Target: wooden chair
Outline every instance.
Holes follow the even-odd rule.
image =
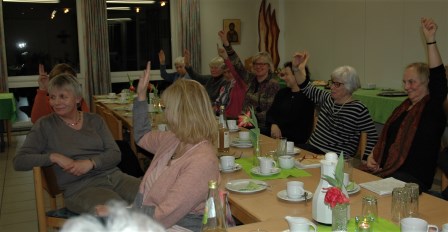
[[[57,198],[61,198],[62,192],[58,187],[55,175],[51,167],[34,167],[33,169],[35,190],[36,206],[38,220],[39,232],[46,232],[47,228],[51,228],[56,229],[61,228],[64,223],[68,217],[77,215],[67,210],[63,205],[63,201],[60,207],[57,206]],[[47,211],[45,208],[45,199],[49,198],[50,210]],[[45,196],[44,192],[47,192],[48,197]]]
[[[115,140],[119,140],[119,141],[123,140],[123,132],[122,121],[120,120],[109,111],[105,110],[103,112],[103,116]]]
[[[359,142],[357,154],[358,154],[361,160],[363,159],[361,158],[363,158],[366,147],[367,139],[367,133],[365,132],[361,132],[360,136],[360,140]]]

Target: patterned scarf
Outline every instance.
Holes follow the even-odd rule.
[[[422,112],[431,96],[427,95],[411,108],[401,124],[394,141],[391,145],[388,152],[389,154],[381,170],[376,173],[375,174],[381,177],[387,176],[395,172],[405,161],[407,157],[414,138],[419,125]],[[394,121],[411,106],[411,101],[407,98],[401,105],[396,108],[385,124],[373,153],[373,157],[376,162],[380,164],[382,163],[386,140],[390,124]]]

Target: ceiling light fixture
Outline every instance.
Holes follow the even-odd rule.
[[[164,0],[160,1],[160,4],[162,7],[166,5],[167,3],[167,1],[162,1]]]
[[[55,10],[53,10],[51,14],[51,17],[49,18],[54,19],[56,16],[57,11]]]
[[[129,11],[130,9],[130,7],[107,7],[107,10],[115,10],[120,11],[118,10],[125,11]]]
[[[140,11],[140,7],[136,7],[135,9],[136,13],[139,13]]]
[[[114,3],[127,4],[153,4],[156,2],[153,0],[107,0],[106,3],[110,4]]]
[[[70,12],[70,9],[68,8],[64,8],[63,12],[66,14]]]

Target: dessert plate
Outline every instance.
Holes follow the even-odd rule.
[[[229,173],[237,171],[242,169],[242,166],[239,164],[235,164],[233,168],[232,169],[224,170],[221,168],[221,165],[219,165],[219,170],[224,173]]]
[[[354,194],[360,191],[361,188],[358,184],[354,183],[353,182],[353,187],[349,190],[347,190],[347,193],[350,195]]]
[[[251,169],[251,173],[262,176],[270,176],[275,175],[281,172],[281,169],[279,168],[272,168],[270,173],[261,173],[260,168],[261,167],[254,167]]]
[[[239,179],[237,180],[233,180],[228,182],[225,186],[228,190],[239,193],[254,193],[259,192],[264,190],[269,186],[266,182],[258,180],[252,179]]]

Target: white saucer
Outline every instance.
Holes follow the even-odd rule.
[[[237,132],[241,129],[237,128],[235,129],[229,129],[229,132]]]
[[[261,173],[260,171],[260,167],[254,167],[251,169],[251,173],[262,176],[269,176],[277,174],[281,172],[281,169],[279,168],[272,168],[270,173]]]
[[[250,143],[251,145],[252,141],[250,139],[244,140],[237,137],[238,138],[236,138],[232,141],[233,143],[246,144]]]
[[[282,190],[277,193],[277,197],[283,200],[293,202],[300,202],[305,200],[305,199],[302,195],[301,197],[296,199],[294,198],[290,198],[287,196],[287,192],[286,190]],[[313,195],[313,193],[307,190],[305,190],[307,193],[307,200],[311,199]]]
[[[298,148],[294,147],[294,148],[293,152],[286,152],[287,155],[294,155],[299,153],[302,151]]]
[[[220,163],[219,166],[219,170],[224,173],[229,173],[237,171],[242,169],[242,166],[239,164],[235,164],[233,168],[228,170],[222,170]]]
[[[252,143],[236,143],[232,142],[230,145],[230,146],[240,148],[251,148],[253,146]]]
[[[347,190],[347,193],[350,195],[354,194],[360,191],[361,188],[358,184],[354,183],[354,188],[350,191]]]

